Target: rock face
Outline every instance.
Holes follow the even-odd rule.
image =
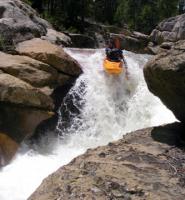
[[[49,86],[53,84],[57,81],[57,78],[58,74],[56,70],[47,64],[38,61],[33,59],[26,56],[11,55],[0,52],[0,69],[4,72],[16,77],[22,80],[31,84],[32,86],[39,87]]]
[[[138,32],[133,31],[133,32],[129,31],[127,27],[109,26],[101,24],[97,24],[96,22],[92,22],[86,21],[85,32],[85,34],[75,34],[69,33],[72,42],[71,47],[84,48],[105,48],[107,43],[111,37],[119,37],[121,42],[121,48],[126,50],[131,51],[138,53],[150,53],[150,52],[147,47],[148,43],[150,40],[149,36]]]
[[[5,165],[8,164],[15,154],[21,143],[24,139],[30,137],[33,133],[39,124],[45,120],[52,117],[53,113],[43,110],[39,109],[35,109],[32,107],[27,107],[23,105],[21,106],[14,104],[0,102],[0,167]]]
[[[68,47],[72,45],[72,42],[70,37],[63,33],[55,31],[54,29],[47,29],[47,33],[46,36],[42,36],[41,39],[46,40],[54,44],[61,45],[65,47]]]
[[[0,101],[3,102],[7,102],[17,104],[22,104],[25,106],[30,106],[48,110],[52,110],[54,107],[53,103],[51,98],[47,96],[37,89],[33,87],[29,84],[23,81],[22,81],[15,77],[8,74],[0,74]]]
[[[174,17],[170,18],[169,18],[161,22],[153,31],[150,36],[152,42],[153,42],[156,44],[160,44],[164,42],[175,42],[179,40],[184,40],[185,38],[185,14]]]
[[[0,0],[0,43],[1,49],[11,48],[15,44],[21,41],[23,41],[31,39],[35,37],[41,37],[41,36],[46,34],[47,31],[46,28],[51,27],[48,22],[38,17],[36,13],[31,7],[19,0]]]
[[[76,61],[66,53],[65,53],[63,49],[46,41],[37,38],[27,41],[23,42],[18,44],[16,50],[17,50],[19,54],[28,56],[35,59],[48,64],[52,66],[59,71],[64,73],[65,74],[73,76],[77,76],[82,72],[80,67]]]
[[[29,51],[24,50],[27,56],[17,55],[12,55],[0,52],[0,134],[2,134],[0,137],[0,166],[7,164],[14,155],[21,142],[27,137],[31,136],[39,125],[54,115],[53,111],[59,106],[62,100],[60,96],[60,102],[55,103],[59,95],[63,96],[62,92],[66,93],[65,86],[68,87],[69,82],[75,79],[81,72],[80,65],[60,48],[45,41],[39,39],[39,47],[32,50],[30,44]],[[64,70],[67,74],[60,72]],[[24,54],[23,49],[20,53]],[[57,94],[59,90],[61,94]],[[34,58],[27,57],[29,56]],[[56,64],[59,63],[59,66]]]
[[[129,35],[119,34],[110,34],[110,37],[114,38],[117,37],[120,39],[121,44],[121,48],[126,50],[138,53],[148,53],[147,45],[148,45],[149,40],[149,36],[146,35],[138,32],[135,32],[131,33],[127,34]]]
[[[62,33],[55,31],[48,22],[40,18],[32,8],[21,0],[0,0],[0,166],[8,163],[15,154],[17,149],[22,141],[33,134],[35,130],[48,120],[52,120],[57,118],[54,113],[60,104],[64,95],[71,86],[74,81],[82,72],[79,64],[74,59],[64,52],[62,48],[56,45],[71,46],[71,41],[70,37]],[[21,54],[19,55],[11,55],[6,52],[16,54]],[[15,49],[17,46],[17,52]]]
[[[19,146],[13,139],[6,134],[2,133],[0,133],[0,155],[4,155],[2,156],[0,156],[0,166],[2,166],[6,164],[10,160],[11,160],[17,150]]]
[[[18,45],[17,49],[21,55],[12,55],[0,52],[0,133],[2,133],[2,137],[0,137],[0,166],[8,163],[15,153],[21,142],[26,138],[31,136],[38,127],[47,125],[46,124],[45,120],[57,119],[54,115],[53,111],[57,110],[57,106],[59,106],[62,100],[61,98],[66,92],[65,86],[69,89],[70,82],[74,81],[79,76],[82,71],[79,64],[59,47],[44,40],[38,39],[33,39],[19,44]],[[60,103],[57,99],[60,94]]]
[[[185,123],[185,67],[185,41],[180,41],[176,43],[175,42],[173,49],[169,51],[160,54],[155,57],[150,61],[147,63],[144,69],[144,74],[149,90],[154,94],[159,97],[166,106],[173,111],[173,112],[177,118],[178,119],[184,123]]]
[[[97,148],[93,150],[89,150],[83,155],[76,158],[69,164],[61,168],[44,180],[40,187],[32,194],[29,200],[47,200],[60,199],[64,200],[75,199],[82,199],[87,200],[92,199],[107,200],[116,199],[143,200],[163,199],[174,200],[179,199],[184,199],[185,191],[185,177],[184,170],[185,158],[184,151],[176,146],[180,145],[179,138],[184,131],[180,124],[174,124],[161,127],[151,128],[134,132],[127,135],[117,142],[110,143],[106,146]]]
[[[96,40],[92,37],[86,35],[80,34],[69,34],[71,38],[72,42],[72,46],[79,48],[97,48]]]

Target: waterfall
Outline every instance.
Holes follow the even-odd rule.
[[[53,136],[48,134],[43,138],[42,143],[37,149],[29,149],[26,144],[23,144],[14,160],[0,171],[0,200],[26,200],[29,195],[37,188],[43,179],[58,168],[66,164],[75,157],[83,153],[89,148],[96,147],[100,145],[104,145],[111,141],[117,140],[127,133],[134,130],[175,121],[175,117],[161,102],[158,98],[154,96],[148,91],[143,75],[143,66],[151,56],[147,55],[142,55],[124,51],[125,58],[128,64],[129,72],[129,80],[126,80],[124,74],[117,76],[108,75],[103,71],[102,62],[105,55],[103,49],[94,50],[82,49],[65,49],[66,52],[79,61],[82,66],[84,72],[77,80],[75,84],[65,98],[59,110],[59,118],[57,127],[58,133],[58,137],[53,138]]]

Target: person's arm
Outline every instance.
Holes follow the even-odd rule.
[[[127,67],[128,69],[127,63],[124,56],[122,54],[122,59],[126,69]]]
[[[110,53],[110,49],[108,48],[106,48],[105,51],[107,57],[108,57]]]
[[[122,53],[123,58],[122,56],[122,58],[124,65],[125,71],[125,75],[127,79],[129,79],[128,66],[124,56],[123,55]]]

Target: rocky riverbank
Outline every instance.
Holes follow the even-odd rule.
[[[152,32],[150,35],[150,41],[148,44],[148,48],[151,53],[156,54],[163,52],[172,48],[174,43],[180,40],[184,40],[185,38],[185,31],[184,27],[185,19],[185,14],[180,15],[176,16],[164,20],[156,26],[156,27]]]
[[[46,178],[37,190],[30,196],[29,200],[39,199],[37,200],[67,199],[126,199],[133,200],[156,199],[183,200],[185,193],[185,133],[184,118],[185,114],[184,105],[185,100],[184,87],[185,78],[184,47],[185,41],[181,40],[173,43],[168,49],[163,42],[163,50],[157,52],[158,55],[152,58],[146,65],[144,69],[144,74],[149,90],[160,98],[167,107],[173,111],[179,122],[172,124],[140,130],[128,134],[118,141],[113,143],[109,143],[107,146],[90,149],[84,154],[78,157]]]
[[[185,156],[183,148],[182,136],[184,133],[184,129],[181,124],[177,123],[168,125],[140,130],[126,135],[120,140],[116,142],[110,143],[106,146],[90,149],[84,154],[74,159],[67,165],[61,168],[44,180],[40,187],[37,190],[28,200],[48,200],[59,199],[63,200],[76,199],[82,199],[86,200],[93,199],[113,199],[146,200],[160,199],[177,200],[175,199],[183,200],[185,193]]]
[[[60,45],[68,45],[70,41],[69,37],[62,33],[56,32],[48,22],[40,18],[37,14],[31,7],[19,0],[10,0],[6,1],[0,0],[0,12],[1,16],[0,23],[0,64],[0,148],[0,166],[7,164],[15,154],[21,142],[26,138],[30,137],[41,123],[48,119],[53,118],[57,109],[59,98],[61,103],[62,99],[74,81],[82,72],[80,66],[73,58],[66,54]],[[58,92],[58,91],[60,91],[60,98]]]
[[[185,193],[185,156],[184,152],[185,140],[184,132],[185,114],[184,102],[185,98],[184,89],[185,66],[184,59],[185,46],[184,35],[184,15],[179,16],[163,21],[150,36],[114,27],[92,25],[93,35],[67,34],[56,32],[48,22],[40,18],[31,7],[19,0],[0,0],[0,64],[0,166],[4,166],[12,159],[23,140],[33,135],[41,124],[47,124],[49,120],[56,119],[56,111],[62,100],[75,79],[82,73],[80,66],[75,60],[64,52],[61,46],[90,47],[104,47],[107,32],[111,35],[120,37],[122,48],[136,52],[159,54],[146,65],[144,71],[149,90],[161,98],[165,105],[170,108],[181,122],[168,125],[141,130],[128,134],[118,141],[96,149],[87,151],[84,155],[80,156],[48,177],[29,199],[45,200],[62,199],[145,199],[164,199],[183,200]]]

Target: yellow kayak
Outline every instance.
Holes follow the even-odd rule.
[[[116,62],[110,61],[106,59],[105,59],[103,63],[104,68],[106,72],[110,74],[119,75],[121,72],[122,74],[123,68],[123,63],[121,62]]]

